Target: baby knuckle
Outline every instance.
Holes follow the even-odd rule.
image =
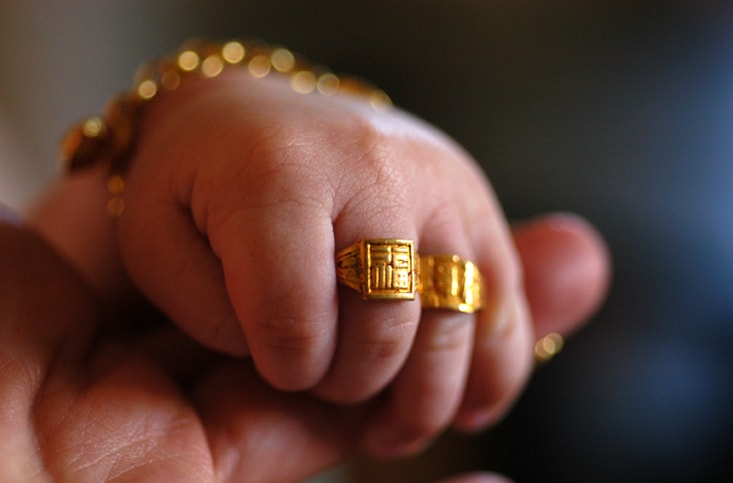
[[[292,358],[300,360],[309,358],[318,344],[318,336],[312,330],[314,323],[307,317],[285,316],[276,315],[264,319],[259,326],[259,340],[268,350],[286,358]]]
[[[362,351],[367,360],[382,362],[388,362],[405,358],[414,337],[414,333],[417,325],[417,320],[412,317],[408,317],[403,319],[397,319],[387,320],[379,322],[380,330],[374,333],[369,337],[361,341]]]
[[[441,324],[441,328],[429,338],[427,350],[433,354],[448,354],[463,353],[466,349],[467,345],[471,342],[471,332],[473,325],[468,323],[467,318],[473,316],[462,314],[456,314],[451,321],[447,321],[447,323]]]
[[[371,340],[362,342],[363,351],[367,360],[372,361],[391,361],[403,356],[406,350],[406,345],[404,341],[392,338],[390,339]]]

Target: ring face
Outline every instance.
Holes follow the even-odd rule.
[[[418,290],[420,294],[422,307],[454,310],[466,313],[472,313],[481,309],[483,305],[483,298],[485,291],[482,276],[473,262],[463,260],[456,255],[432,255],[420,257],[420,282]]]
[[[358,242],[339,252],[336,258],[337,278],[339,282],[358,291],[364,300],[415,300],[416,293],[420,293],[421,307],[452,310],[467,313],[476,312],[483,307],[486,294],[483,278],[475,264],[456,255],[435,255],[421,256],[416,253],[413,241],[400,239],[366,239]]]
[[[359,291],[362,297],[367,300],[414,300],[417,287],[417,266],[414,242],[410,240],[394,239],[367,239],[359,242],[338,253],[336,261],[338,280],[346,285]]]

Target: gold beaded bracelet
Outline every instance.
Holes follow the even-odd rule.
[[[376,110],[388,109],[392,104],[390,98],[381,90],[360,79],[335,75],[327,67],[312,65],[286,48],[270,46],[259,41],[230,41],[222,44],[202,41],[193,41],[185,44],[173,55],[145,64],[139,68],[135,76],[133,89],[120,94],[109,103],[103,116],[92,116],[73,126],[64,137],[61,143],[59,156],[66,170],[71,172],[95,165],[104,165],[108,171],[107,187],[111,197],[107,209],[112,216],[120,216],[124,210],[123,193],[125,185],[123,175],[134,153],[139,122],[148,105],[162,93],[176,90],[187,77],[216,78],[228,67],[245,68],[254,78],[264,78],[271,74],[277,74],[288,77],[293,91],[303,94],[316,93],[327,96],[338,94],[356,95],[363,98]]]

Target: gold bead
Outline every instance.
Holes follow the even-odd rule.
[[[205,58],[201,65],[201,72],[204,77],[211,78],[218,76],[222,72],[224,68],[224,62],[218,55],[214,54],[209,56]]]
[[[102,138],[107,134],[106,125],[103,119],[97,116],[93,116],[85,120],[82,124],[82,131],[85,136],[89,138]]]
[[[146,79],[139,83],[136,90],[138,95],[141,99],[148,100],[152,99],[157,94],[158,88],[157,84],[151,79]]]
[[[185,50],[178,55],[178,65],[181,70],[185,72],[189,72],[193,71],[198,68],[200,62],[200,58],[198,53],[192,50]]]
[[[287,49],[283,48],[276,48],[272,53],[270,57],[272,65],[277,71],[284,73],[291,71],[295,65],[295,58],[292,52]]]
[[[249,61],[248,65],[248,69],[251,75],[257,78],[261,78],[267,76],[271,69],[271,65],[270,58],[263,54],[259,54],[254,57]]]
[[[303,94],[307,94],[313,92],[316,88],[317,79],[315,73],[308,71],[300,71],[293,75],[290,81],[291,87],[294,91]]]
[[[319,92],[323,95],[329,96],[334,94],[338,92],[339,88],[340,82],[339,78],[335,75],[331,73],[326,73],[321,75],[318,79],[317,84],[317,88]]]
[[[68,171],[82,168],[93,165],[99,161],[104,151],[104,139],[107,133],[106,126],[100,118],[91,118],[72,127],[63,137],[59,147],[58,157]],[[100,121],[105,128],[99,130],[97,136],[91,136],[84,132],[88,130],[87,124],[95,124],[96,120],[90,123],[90,119],[96,119]]]
[[[176,55],[142,65],[136,72],[133,88],[115,99],[108,105],[104,117],[92,117],[73,127],[64,137],[59,147],[59,156],[70,170],[76,169],[98,163],[106,163],[112,172],[123,172],[129,162],[137,130],[137,124],[146,104],[160,93],[161,89],[170,91],[178,88],[186,75],[198,71],[206,78],[216,77],[229,65],[244,65],[245,59],[248,72],[255,78],[267,77],[272,71],[288,75],[291,87],[294,91],[305,94],[316,91],[325,96],[342,93],[360,96],[376,110],[383,110],[393,105],[390,99],[384,92],[356,79],[341,79],[324,68],[310,65],[295,56],[292,51],[281,47],[273,48],[262,42],[250,42],[245,45],[238,41],[231,41],[221,45],[199,40],[186,43]],[[122,198],[111,201],[110,212],[120,212],[123,208]]]
[[[107,188],[109,193],[113,195],[120,195],[124,192],[125,186],[125,182],[121,175],[111,175],[107,181]]]
[[[225,44],[222,48],[222,57],[227,63],[232,64],[237,64],[241,62],[244,58],[246,54],[246,49],[240,42],[232,41]]]

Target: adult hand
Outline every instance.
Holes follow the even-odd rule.
[[[0,481],[104,481],[118,479],[133,481],[297,481],[340,462],[356,445],[363,408],[337,408],[316,400],[312,396],[281,393],[265,384],[247,361],[223,358],[201,348],[171,326],[135,321],[131,331],[108,319],[77,274],[55,253],[28,229],[0,222],[0,456]]]
[[[374,406],[348,407],[333,406],[309,395],[279,392],[266,385],[247,362],[223,357],[206,350],[169,325],[134,320],[133,330],[123,330],[126,324],[112,323],[75,271],[33,233],[17,225],[0,222],[0,452],[4,457],[0,478],[7,481],[50,480],[95,481],[117,478],[145,481],[301,480],[342,461],[359,445],[363,428],[373,423]],[[530,305],[539,330],[571,331],[600,298],[599,283],[605,282],[605,266],[596,235],[575,218],[549,217],[526,224],[515,232],[515,241],[524,262]],[[562,301],[573,301],[568,310]]]

